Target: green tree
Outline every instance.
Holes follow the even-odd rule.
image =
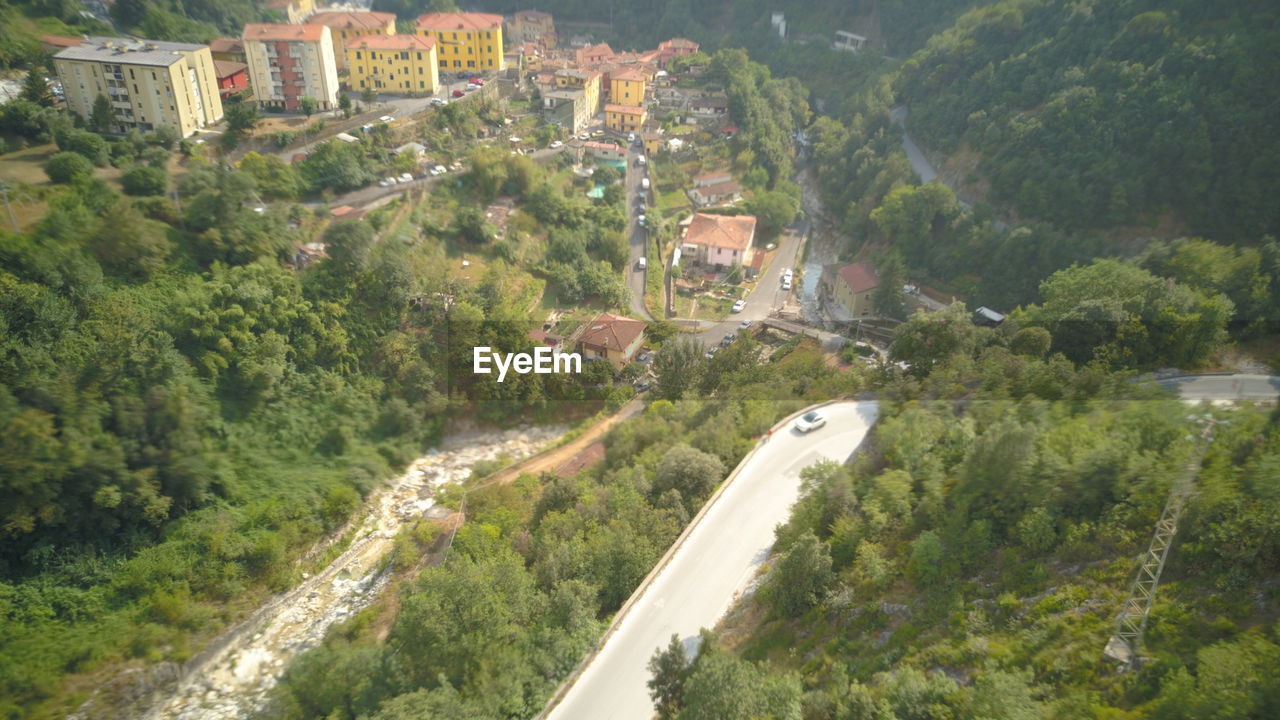
[[[908,320],[896,328],[889,352],[892,360],[909,363],[911,373],[919,377],[927,376],[936,365],[954,356],[971,354],[976,350],[984,335],[978,327],[974,325],[963,303],[957,302],[945,310],[933,312],[918,311]]]
[[[677,634],[673,634],[667,647],[657,649],[649,660],[648,667],[651,677],[646,683],[661,720],[673,719],[682,707],[684,686],[689,672],[689,665],[685,646]]]
[[[753,665],[726,652],[717,650],[705,651],[696,661],[684,685],[684,706],[677,716],[678,720],[746,720],[756,718],[774,720],[801,720],[801,692],[799,679],[792,675],[771,675]]]
[[[876,266],[879,282],[872,294],[872,309],[878,316],[886,318],[902,319],[905,314],[903,287],[905,283],[905,268],[899,256],[895,253],[890,253]]]
[[[257,189],[264,198],[289,200],[296,199],[303,194],[306,188],[302,175],[297,168],[273,154],[261,155],[255,152],[249,152],[240,160],[239,169],[253,178]]]
[[[592,177],[598,184],[609,186],[617,182],[621,178],[621,173],[612,166],[605,164],[600,164],[595,167]]]
[[[309,118],[318,110],[318,100],[311,96],[304,96],[299,99],[299,110]]]
[[[94,171],[93,163],[78,153],[67,151],[54,154],[44,165],[44,171],[51,181],[55,183],[64,184],[73,182],[80,178],[91,177]]]
[[[344,220],[336,223],[327,228],[323,236],[329,260],[343,275],[348,277],[364,271],[369,264],[374,238],[373,228],[366,222],[351,220]]]
[[[725,474],[725,468],[719,457],[699,450],[684,444],[676,444],[666,451],[658,463],[653,482],[651,493],[655,497],[670,489],[677,489],[685,499],[693,500],[707,496],[723,478]]]
[[[121,177],[121,183],[125,193],[132,196],[152,196],[163,195],[167,192],[169,179],[168,174],[163,168],[141,165],[134,165],[124,172]]]
[[[834,579],[829,548],[811,532],[806,530],[779,561],[770,578],[769,594],[771,607],[782,617],[798,617],[816,606],[821,601]]]
[[[233,135],[239,137],[249,133],[257,126],[260,120],[258,110],[256,106],[248,103],[230,102],[224,105],[224,119],[227,124],[227,131]]]
[[[33,66],[27,72],[21,89],[20,98],[26,101],[42,107],[53,107],[54,100],[43,74],[38,67]]]
[[[658,379],[653,393],[659,398],[675,400],[682,398],[687,391],[697,386],[704,368],[704,348],[697,338],[682,334],[664,342],[655,355],[652,367]]]
[[[349,94],[345,92],[340,92],[338,99],[338,107],[344,117],[349,118],[352,114],[352,102]]]
[[[799,210],[799,203],[797,199],[783,192],[773,190],[759,193],[751,198],[745,205],[746,209],[757,218],[759,232],[760,236],[766,239],[771,239],[777,237],[779,233],[795,219]]]
[[[107,133],[113,131],[116,121],[114,115],[114,110],[108,97],[102,94],[97,94],[94,99],[88,121],[89,128],[96,133]]]

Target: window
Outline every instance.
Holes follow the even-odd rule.
[[[419,82],[419,87],[421,88],[425,88],[425,82],[421,80]]]
[[[472,68],[476,67],[475,66],[475,61],[468,61],[467,66],[467,67]]]
[[[360,51],[356,51],[355,54],[355,59],[359,60],[363,58]]]
[[[443,68],[447,68],[447,60],[440,60],[438,64],[439,64],[439,67]]]
[[[461,68],[463,63],[459,60],[455,60],[454,63],[454,67],[457,68]]]

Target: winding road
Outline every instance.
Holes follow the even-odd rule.
[[[842,401],[825,406],[828,425],[805,436],[794,430],[790,419],[776,426],[770,437],[749,454],[709,501],[618,615],[594,657],[589,657],[577,678],[571,678],[543,717],[553,720],[650,720],[655,710],[646,688],[648,660],[656,648],[666,645],[673,633],[680,637],[691,654],[701,628],[714,626],[749,585],[773,548],[773,527],[786,520],[800,492],[800,470],[823,459],[845,461],[854,454],[878,416],[878,403]]]

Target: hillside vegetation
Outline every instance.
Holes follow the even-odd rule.
[[[1135,570],[1134,556],[1145,548],[1173,478],[1182,470],[1202,425],[1190,421],[1182,402],[1093,374],[988,349],[976,365],[960,356],[939,367],[926,381],[892,389],[870,442],[852,466],[821,464],[805,469],[803,497],[778,533],[777,557],[760,591],[728,621],[723,642],[713,637],[690,667],[672,650],[655,659],[655,687],[666,717],[693,720],[761,717],[815,720],[961,720],[1269,718],[1280,708],[1280,640],[1273,621],[1280,602],[1275,577],[1280,568],[1279,439],[1273,419],[1256,410],[1215,411],[1219,424],[1167,569],[1146,636],[1142,669],[1123,674],[1101,654]],[[1054,373],[1054,383],[1036,384],[1046,371]],[[981,372],[994,362],[1005,372]]]

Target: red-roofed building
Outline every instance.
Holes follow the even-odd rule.
[[[261,105],[299,111],[301,98],[310,97],[317,100],[319,110],[331,110],[337,107],[338,81],[333,38],[329,27],[318,24],[295,25],[255,23],[245,26],[242,37],[249,78],[256,99]]]
[[[738,201],[741,197],[742,188],[737,182],[730,180],[694,187],[688,194],[691,201],[698,207],[705,207],[713,205],[730,205]]]
[[[639,132],[647,117],[647,113],[644,107],[614,104],[606,104],[605,109],[605,123],[607,128],[622,132]]]
[[[606,359],[618,370],[630,363],[636,353],[642,345],[647,324],[642,321],[606,313],[602,313],[582,327],[576,340],[584,359]]]
[[[656,61],[665,68],[671,60],[676,57],[691,55],[696,54],[700,47],[698,43],[682,38],[674,38],[659,43]]]
[[[754,250],[753,245],[757,220],[752,215],[719,215],[695,213],[686,231],[682,246],[682,256],[703,265],[726,268],[736,263],[746,267],[750,265]]]
[[[220,96],[224,99],[237,92],[248,89],[249,85],[246,63],[218,60],[213,61]]]
[[[240,38],[220,37],[210,41],[209,46],[212,57],[215,61],[220,60],[234,62],[245,62],[244,42]]]
[[[380,92],[423,95],[433,93],[438,86],[437,48],[435,39],[428,36],[405,34],[386,35],[372,34],[353,38],[347,41],[346,50],[349,86],[354,89],[367,90],[372,89]]]
[[[615,53],[607,43],[603,43],[596,45],[588,45],[575,51],[574,61],[580,66],[583,66],[608,62],[615,56]]]
[[[347,68],[346,48],[356,39],[374,35],[389,36],[395,34],[396,16],[392,13],[369,11],[359,11],[334,10],[318,12],[309,18],[307,23],[325,25],[332,30],[336,65],[340,71]]]
[[[501,15],[478,13],[430,13],[419,16],[416,24],[417,34],[435,38],[439,70],[465,72],[498,71],[504,69],[503,20]]]
[[[873,314],[872,299],[875,290],[879,285],[879,279],[873,264],[856,262],[844,266],[830,265],[824,267],[820,283],[822,293],[854,318],[867,316]]]

